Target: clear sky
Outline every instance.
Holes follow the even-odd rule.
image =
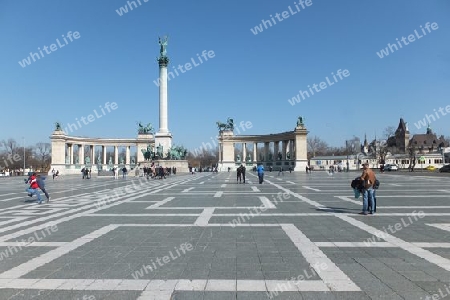
[[[312,1],[303,5],[291,0],[264,1],[248,0],[213,1],[209,0],[173,1],[134,0],[133,11],[125,0],[94,1],[90,0],[64,1],[0,0],[0,93],[2,117],[0,139],[14,138],[20,142],[24,136],[26,143],[48,142],[57,120],[65,127],[84,117],[87,124],[68,132],[72,135],[93,137],[130,138],[137,136],[137,122],[150,123],[157,129],[159,124],[159,89],[153,82],[159,76],[156,58],[159,54],[158,36],[169,34],[168,55],[172,59],[168,69],[194,61],[198,64],[168,82],[169,119],[168,126],[173,135],[173,142],[191,149],[198,148],[217,134],[216,121],[226,122],[227,117],[232,117],[237,125],[242,121],[251,123],[242,134],[266,134],[294,130],[298,116],[303,116],[310,135],[318,136],[333,146],[343,146],[348,138],[381,135],[387,126],[397,126],[400,116],[406,120],[412,133],[422,133],[426,129],[414,126],[427,115],[438,114],[434,121],[429,117],[432,129],[439,134],[450,135],[450,117],[445,108],[450,102],[450,2],[446,0],[423,1],[415,0],[389,1]],[[309,91],[309,96],[292,106],[288,100],[298,96],[300,91]],[[212,50],[215,56],[200,64],[197,54]],[[388,55],[380,58],[388,43],[394,44]],[[115,109],[104,109],[106,102],[116,103]],[[255,34],[255,27],[261,25],[262,20],[266,21],[259,32]],[[426,22],[438,24],[425,29]],[[339,69],[348,76],[336,76]],[[128,13],[119,9],[127,6]],[[37,53],[31,59],[30,52]]]

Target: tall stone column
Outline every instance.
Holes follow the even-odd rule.
[[[168,151],[172,146],[172,136],[168,128],[168,99],[167,80],[168,82],[167,73],[167,67],[169,63],[169,59],[166,54],[167,37],[158,40],[161,47],[160,54],[158,59],[159,69],[159,129],[155,136],[155,147],[160,145],[163,147],[163,151],[164,157]]]
[[[253,149],[253,163],[255,163],[256,164],[258,159],[257,154],[257,149],[258,143],[256,142],[254,142]]]
[[[246,143],[242,143],[242,161],[240,162],[245,163],[246,163],[246,158],[247,154]]]

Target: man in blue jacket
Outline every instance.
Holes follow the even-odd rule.
[[[262,184],[264,179],[264,168],[262,164],[259,164],[257,168],[257,172],[259,180],[259,184]]]

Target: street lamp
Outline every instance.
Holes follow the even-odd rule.
[[[349,150],[350,152],[348,140],[346,140],[346,148],[347,156],[346,171],[349,172]],[[354,145],[354,142],[352,142],[351,146],[351,150],[353,154]]]
[[[25,140],[23,136],[23,174],[25,177]]]

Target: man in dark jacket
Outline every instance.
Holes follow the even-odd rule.
[[[37,175],[37,180],[36,180],[38,185],[40,189],[45,195],[47,199],[46,203],[47,202],[49,202],[50,198],[50,197],[48,193],[45,188],[45,181],[44,183],[45,177],[44,179],[41,175]]]

